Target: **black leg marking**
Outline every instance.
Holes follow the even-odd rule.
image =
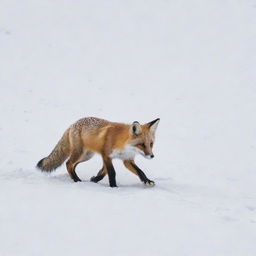
[[[75,170],[72,174],[71,172],[71,177],[74,181],[75,182],[81,182],[81,179],[79,178],[75,172]]]
[[[132,165],[132,166],[136,171],[138,175],[141,180],[141,181],[146,182],[148,179],[144,172],[135,164],[131,162],[130,164]]]
[[[75,171],[75,169],[78,163],[77,163],[73,166],[71,161],[69,161],[71,160],[67,161],[66,165],[68,172],[70,176],[73,180],[74,182],[78,182],[82,180],[77,176],[77,175]]]
[[[111,160],[107,161],[104,161],[104,163],[106,167],[109,179],[110,188],[111,187],[117,187],[116,182],[116,178],[115,180],[116,174],[116,173],[113,165],[111,161]]]
[[[98,172],[97,176],[94,176],[89,180],[96,183],[104,178],[106,174],[105,168],[104,167]]]
[[[149,185],[154,185],[154,181],[148,179],[144,172],[133,162],[130,162],[131,166],[135,169],[140,179],[144,184]]]
[[[91,177],[90,181],[91,181],[96,183],[103,179],[105,175],[99,175]]]

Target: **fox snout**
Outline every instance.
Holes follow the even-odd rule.
[[[143,150],[141,150],[144,157],[148,159],[150,159],[154,158],[154,155],[152,149],[152,144],[151,146],[143,143],[143,145],[146,145],[141,149]]]
[[[150,159],[154,158],[154,154],[149,154],[144,156],[146,157],[144,158]]]

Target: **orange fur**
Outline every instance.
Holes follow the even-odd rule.
[[[140,125],[137,121],[130,125],[121,123],[112,122],[101,119],[90,117],[92,118],[84,118],[79,120],[68,128],[62,138],[48,157],[42,159],[37,166],[43,171],[51,171],[55,169],[60,165],[68,158],[68,160],[66,164],[68,172],[74,181],[81,181],[75,172],[75,167],[80,163],[88,160],[96,153],[101,154],[103,161],[103,166],[96,177],[95,181],[103,177],[107,172],[110,180],[110,186],[112,181],[112,185],[115,186],[115,172],[112,163],[112,158],[119,158],[124,161],[128,161],[126,164],[132,172],[136,173],[140,172],[134,168],[133,164],[129,164],[129,160],[133,161],[136,154],[139,153],[149,158],[153,157],[152,149],[155,135],[155,131],[159,121],[159,118],[149,123],[142,125]]]

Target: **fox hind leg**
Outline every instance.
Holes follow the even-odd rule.
[[[66,164],[67,169],[70,176],[74,181],[75,182],[81,181],[81,180],[77,175],[75,171],[76,166],[80,163],[88,160],[91,159],[94,154],[92,152],[88,151],[82,151],[84,152],[76,151],[78,152],[73,152]]]
[[[66,164],[67,170],[70,176],[73,180],[75,182],[81,181],[81,180],[77,175],[75,171],[75,168],[77,164],[73,164],[75,163],[71,160],[74,160],[74,158],[70,158],[67,162]]]

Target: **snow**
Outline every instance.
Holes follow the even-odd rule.
[[[255,187],[256,171],[256,89],[255,85],[256,43],[256,4],[255,0],[211,1],[196,0],[166,1],[114,1],[62,1],[2,0],[0,11],[0,139],[1,143],[0,166],[0,255],[104,255],[247,256],[256,256],[256,192]],[[161,118],[156,135],[153,161],[139,156],[135,160],[149,178],[157,182],[155,187],[145,187],[136,176],[125,169],[120,161],[114,160],[119,188],[109,188],[107,178],[97,184],[88,181],[101,168],[102,162],[99,156],[78,166],[77,172],[83,183],[73,183],[63,166],[49,176],[35,169],[36,162],[49,154],[67,127],[84,116],[94,116],[118,122],[132,123],[133,121],[146,122]]]

